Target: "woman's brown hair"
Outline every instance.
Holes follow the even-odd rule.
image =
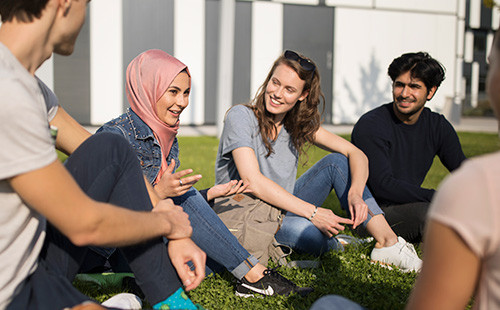
[[[266,88],[276,68],[282,64],[292,68],[305,83],[302,93],[308,92],[307,96],[304,100],[297,102],[293,108],[287,113],[284,119],[284,126],[291,136],[292,143],[301,156],[305,151],[305,144],[314,142],[314,135],[320,126],[321,120],[321,116],[318,107],[325,99],[320,86],[320,76],[316,66],[311,60],[301,55],[302,58],[307,60],[314,65],[315,70],[306,70],[298,61],[288,59],[282,54],[274,63],[266,79],[259,89],[255,98],[247,106],[253,110],[258,120],[260,134],[268,151],[266,156],[270,156],[273,152],[271,144],[277,138],[277,129],[272,120],[272,114],[267,111],[265,105],[265,96]]]

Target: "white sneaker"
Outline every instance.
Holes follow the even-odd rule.
[[[391,264],[397,266],[401,271],[405,272],[409,272],[414,271],[419,272],[421,268],[422,264],[422,260],[418,256],[412,244],[406,242],[402,237],[398,237],[398,242],[393,245],[389,247],[378,248],[374,248],[371,253],[371,260],[383,264]]]
[[[103,302],[101,305],[112,308],[132,310],[138,310],[142,309],[142,302],[139,297],[133,294],[129,293],[122,293],[115,295],[112,297]]]

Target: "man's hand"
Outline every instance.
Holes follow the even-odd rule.
[[[360,195],[354,194],[349,194],[348,199],[349,209],[351,217],[351,219],[353,222],[353,229],[354,229],[359,225],[364,222],[367,218],[368,212],[368,207],[363,199]]]
[[[322,233],[329,237],[331,237],[339,233],[339,231],[343,231],[345,227],[344,228],[343,224],[353,224],[353,220],[337,216],[329,209],[319,207],[316,214],[311,221]]]
[[[183,284],[186,291],[189,291],[197,287],[205,277],[205,270],[206,254],[197,246],[196,246],[192,240],[188,238],[173,240],[169,240],[168,245],[168,251],[171,261],[177,272]],[[190,260],[194,266],[194,270],[191,270],[188,264],[187,264]]]
[[[229,196],[235,194],[252,192],[248,189],[249,183],[244,184],[243,180],[238,181],[236,180],[231,180],[230,182],[223,184],[216,185],[210,188],[207,192],[207,200],[211,200],[220,197]]]
[[[159,181],[154,187],[156,191],[160,198],[164,199],[170,197],[176,197],[182,195],[188,191],[192,186],[202,178],[202,175],[196,175],[185,177],[193,172],[192,168],[180,171],[173,173],[175,165],[175,161],[172,159],[161,179]]]
[[[181,239],[186,238],[190,238],[192,233],[192,228],[187,214],[183,210],[180,206],[176,206],[171,199],[165,199],[160,201],[159,201],[152,211],[162,215],[168,220],[171,226],[170,233],[164,236],[170,240]]]

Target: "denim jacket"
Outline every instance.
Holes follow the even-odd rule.
[[[150,127],[131,109],[127,109],[126,113],[106,123],[96,131],[99,132],[112,132],[124,136],[135,151],[140,163],[143,172],[150,183],[155,180],[159,172],[161,164],[161,148]],[[179,150],[177,138],[175,138],[170,151],[167,157],[167,164],[174,158],[175,162],[174,172],[180,165],[179,156]]]

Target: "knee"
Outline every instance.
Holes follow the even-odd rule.
[[[211,209],[210,207],[203,197],[196,189],[192,187],[185,193],[179,196],[173,197],[171,198],[175,205],[181,206],[185,212],[191,215],[195,212],[200,212],[207,208]]]
[[[414,216],[417,221],[423,224],[426,220],[427,218],[427,214],[431,203],[423,202],[415,205],[414,211]]]
[[[106,132],[101,132],[96,134],[94,134],[90,139],[89,137],[89,141],[91,141],[97,145],[101,148],[108,148],[113,149],[128,148],[129,144],[127,140],[122,136],[118,134],[114,133]]]
[[[342,163],[347,164],[348,160],[346,156],[342,154],[337,152],[333,152],[325,156],[324,159],[328,160],[330,162],[338,164],[338,163]]]
[[[114,133],[104,132],[95,134],[86,141],[90,144],[92,149],[94,153],[100,156],[109,158],[120,159],[134,158],[136,161],[136,156],[128,142],[124,137]]]
[[[335,152],[329,154],[324,157],[321,161],[324,161],[330,166],[336,167],[344,171],[348,170],[348,160],[346,156],[340,153]]]

